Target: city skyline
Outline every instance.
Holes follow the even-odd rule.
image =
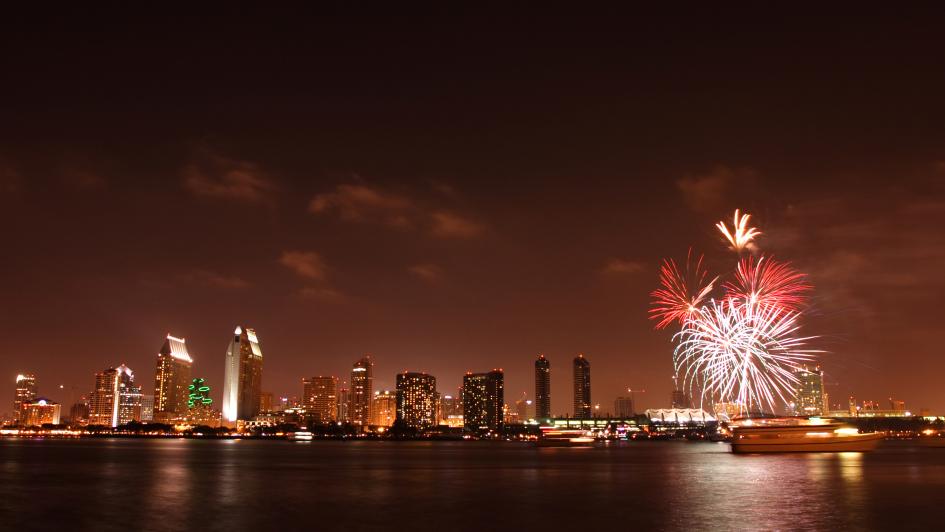
[[[304,27],[227,14],[215,41],[231,48],[206,47],[204,25],[157,17],[124,34],[102,20],[89,22],[88,31],[112,37],[99,40],[76,39],[55,20],[33,21],[2,35],[12,53],[4,62],[12,80],[3,112],[13,126],[0,134],[0,216],[10,230],[0,272],[8,285],[0,329],[13,355],[0,360],[0,375],[41,374],[51,398],[65,404],[88,391],[88,375],[121,362],[150,377],[156,330],[181,335],[219,400],[225,372],[215,360],[234,324],[247,322],[265,335],[265,390],[294,394],[301,377],[328,373],[347,381],[350,363],[367,352],[378,356],[378,387],[394,388],[393,375],[406,368],[437,375],[442,389],[456,390],[465,370],[504,367],[509,397],[533,389],[532,359],[543,352],[553,361],[553,413],[569,408],[568,360],[581,351],[606,372],[595,373],[594,391],[603,406],[631,385],[647,389],[640,406],[663,406],[673,389],[670,332],[651,330],[647,302],[664,256],[682,260],[689,248],[712,255],[725,247],[710,227],[742,207],[764,231],[757,244],[767,254],[790,259],[816,289],[803,327],[818,337],[828,396],[899,397],[918,408],[945,411],[935,376],[945,370],[936,345],[923,340],[938,331],[945,258],[945,147],[942,60],[934,18],[905,13],[899,21],[787,17],[781,26],[746,24],[739,17],[704,20],[652,17],[639,27],[551,24],[528,34],[510,23],[490,29],[487,40],[474,22],[454,18],[406,34],[385,21],[364,21],[357,33],[323,20]],[[798,43],[795,26],[804,25],[806,39]],[[576,53],[575,39],[594,53]]]

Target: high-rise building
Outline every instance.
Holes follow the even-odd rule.
[[[819,416],[825,414],[824,405],[824,389],[823,372],[819,366],[811,367],[805,366],[798,369],[794,374],[797,380],[795,388],[794,414],[801,416]]]
[[[534,418],[533,401],[523,397],[523,398],[516,401],[515,408],[517,416],[517,420],[521,423],[525,423]]]
[[[351,423],[350,408],[350,399],[351,397],[350,390],[347,383],[343,382],[338,393],[338,408],[337,421],[343,423]]]
[[[22,411],[24,415],[21,424],[25,426],[37,427],[46,424],[54,424],[58,425],[60,423],[61,405],[45,398],[37,398],[26,404]]]
[[[551,400],[550,361],[541,353],[535,363],[535,419],[546,419],[551,418]]]
[[[464,431],[478,433],[486,431],[500,432],[503,424],[504,386],[504,376],[502,370],[494,370],[487,373],[472,374],[468,373],[464,376],[463,385],[463,409]]]
[[[261,392],[260,395],[259,411],[263,413],[274,412],[274,396],[272,392]],[[285,409],[281,408],[280,411]],[[275,406],[281,406],[280,404]]]
[[[154,416],[154,412],[155,396],[151,395],[141,395],[141,413],[140,420],[143,422],[148,422],[155,421]]]
[[[397,375],[396,380],[396,398],[397,402],[396,419],[408,427],[420,429],[437,425],[438,394],[436,388],[436,380],[434,376],[423,373],[411,372],[405,372]]]
[[[36,379],[33,374],[19,374],[16,378],[15,398],[14,403],[13,418],[15,424],[21,424],[24,420],[24,412],[26,405],[33,402],[37,396],[37,390]]]
[[[188,410],[187,405],[189,392],[188,388],[191,383],[191,370],[193,361],[187,350],[185,339],[175,337],[168,334],[157,356],[157,363],[155,377],[155,388],[153,400],[153,419],[158,422],[167,423],[186,417]]]
[[[616,417],[625,419],[635,416],[634,407],[632,397],[616,397],[614,408],[614,413]]]
[[[220,423],[220,413],[218,409],[213,408],[213,401],[210,396],[211,388],[203,378],[194,378],[188,388],[188,399],[187,404],[188,410],[187,421],[194,425],[204,425],[212,427],[217,427]]]
[[[223,414],[226,422],[234,423],[238,420],[252,420],[260,411],[263,356],[255,330],[237,326],[226,353],[223,398]]]
[[[141,421],[141,390],[139,386],[135,386],[133,372],[123,364],[116,368],[109,368],[96,375],[96,381],[90,404],[89,424],[96,425],[104,425],[114,427],[134,421]]]
[[[70,423],[74,426],[82,426],[88,424],[89,420],[89,411],[90,405],[88,396],[83,396],[75,403],[74,403],[70,409]]]
[[[302,403],[303,407],[313,414],[317,421],[324,423],[335,421],[337,418],[337,390],[338,378],[331,376],[319,376],[303,379],[303,388]]]
[[[391,427],[396,419],[397,413],[397,393],[388,390],[376,391],[375,390],[371,408],[372,420],[371,425],[381,427]]]
[[[462,399],[458,396],[444,395],[440,397],[439,416],[439,420],[438,424],[453,427],[462,427],[463,413]]]
[[[367,427],[370,423],[370,409],[373,396],[373,362],[369,354],[354,363],[351,373],[349,417],[352,424]]]
[[[592,419],[591,387],[590,364],[583,354],[579,354],[573,361],[573,405],[574,417],[578,419]]]

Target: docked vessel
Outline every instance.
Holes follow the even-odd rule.
[[[763,418],[735,420],[732,424],[732,451],[737,453],[824,452],[872,451],[884,437],[881,433],[860,433],[856,428],[832,419],[818,418]]]

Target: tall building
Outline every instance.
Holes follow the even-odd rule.
[[[635,416],[633,401],[631,397],[618,397],[615,401],[614,410],[615,417],[626,419]]]
[[[45,424],[53,424],[57,425],[60,423],[61,405],[45,398],[38,398],[25,404],[25,408],[23,408],[22,425],[27,426],[41,426]]]
[[[535,363],[535,401],[536,419],[544,419],[551,418],[551,400],[550,361],[541,353]]]
[[[168,334],[157,356],[157,363],[155,377],[155,388],[153,400],[153,419],[158,422],[166,423],[186,417],[188,410],[187,405],[189,392],[188,388],[191,383],[191,371],[193,361],[187,350],[185,339],[172,336]]]
[[[812,368],[805,366],[797,370],[794,374],[797,379],[795,386],[794,414],[801,416],[819,416],[825,414],[824,405],[824,387],[823,372],[818,365]]]
[[[323,423],[334,422],[337,418],[337,390],[338,378],[331,376],[319,376],[303,379],[303,387],[302,406],[312,413],[319,422]]]
[[[444,395],[440,397],[439,416],[439,420],[438,424],[453,427],[462,427],[463,413],[462,399],[458,396]]]
[[[370,408],[373,395],[373,362],[369,354],[354,363],[351,374],[349,415],[351,424],[365,426],[370,425]]]
[[[396,398],[397,402],[396,419],[408,427],[420,429],[437,425],[438,396],[435,377],[424,373],[405,372],[397,375],[396,380]]]
[[[104,425],[114,427],[134,421],[141,421],[141,390],[139,386],[135,386],[133,372],[123,364],[116,368],[109,368],[96,375],[95,387],[90,402],[89,425]]]
[[[204,425],[212,427],[217,427],[220,423],[220,412],[213,407],[213,401],[210,396],[211,388],[203,378],[194,378],[188,388],[188,399],[187,404],[188,410],[187,421],[195,425]]]
[[[463,410],[464,430],[468,432],[501,431],[503,423],[504,387],[504,376],[502,370],[494,370],[487,373],[472,374],[468,373],[464,376],[463,385]]]
[[[581,419],[592,419],[591,389],[590,364],[583,354],[579,354],[573,361],[573,404],[574,418]]]
[[[391,427],[396,419],[397,413],[397,393],[389,390],[383,391],[375,391],[372,401],[371,413],[372,417],[371,425],[381,427]]]
[[[70,423],[74,426],[82,426],[88,424],[89,420],[89,413],[90,405],[88,396],[83,396],[75,403],[74,403],[70,409]]]
[[[517,420],[521,423],[525,423],[534,418],[533,411],[533,401],[525,398],[523,398],[516,401],[515,408]]]
[[[263,356],[256,333],[253,329],[237,326],[226,353],[223,398],[223,414],[226,422],[233,423],[239,420],[252,420],[260,411],[261,388],[263,363]]]
[[[33,374],[19,374],[16,378],[15,398],[14,403],[13,418],[15,424],[20,424],[25,421],[24,416],[24,412],[27,404],[31,403],[37,398],[37,390],[36,379]]]
[[[338,393],[338,406],[337,421],[343,423],[351,423],[350,410],[350,390],[348,387],[347,383],[343,382]]]
[[[274,396],[272,392],[260,392],[260,399],[259,408],[260,412],[274,412]],[[284,411],[284,408],[280,409]]]
[[[148,422],[155,421],[154,414],[155,396],[151,395],[141,395],[141,411],[140,420],[143,422]]]

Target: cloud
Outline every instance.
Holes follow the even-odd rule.
[[[339,302],[347,300],[347,297],[341,292],[335,289],[326,287],[316,287],[308,286],[303,288],[298,292],[298,296],[304,299],[315,300],[327,302]]]
[[[199,160],[185,166],[182,171],[184,187],[194,195],[250,203],[264,203],[272,200],[271,195],[275,188],[273,181],[256,163],[232,159],[209,153],[203,153]]]
[[[755,180],[755,172],[749,168],[734,168],[721,165],[715,167],[708,173],[684,177],[676,182],[676,186],[682,194],[683,199],[689,208],[696,212],[714,214],[729,208],[732,201],[729,197],[732,190],[749,184]]]
[[[333,212],[337,212],[342,220],[363,222],[368,221],[379,221],[395,227],[404,227],[410,225],[409,214],[415,207],[412,201],[405,197],[384,192],[372,187],[361,184],[340,184],[333,191],[316,195],[309,204],[309,211],[318,214]]]
[[[443,272],[441,268],[434,264],[419,264],[408,267],[408,271],[415,276],[426,281],[433,282],[439,281],[443,277]]]
[[[218,288],[223,289],[243,289],[249,287],[250,283],[238,276],[221,274],[216,272],[205,270],[195,270],[183,276],[184,280],[191,283]]]
[[[341,220],[362,223],[377,223],[400,229],[410,229],[427,232],[432,236],[442,238],[474,238],[484,233],[485,225],[468,217],[446,209],[431,208],[433,202],[394,193],[363,183],[337,185],[332,191],[316,195],[309,203],[308,212],[321,215],[335,213]],[[455,196],[455,191],[450,188],[443,189],[434,185],[435,189],[443,195]]]
[[[90,190],[105,188],[107,185],[107,180],[100,174],[82,170],[64,172],[63,179],[69,186],[79,189]]]
[[[432,227],[431,231],[434,236],[445,238],[472,238],[480,235],[484,230],[484,226],[479,223],[451,212],[443,211],[433,212],[431,216]]]
[[[639,261],[635,261],[617,258],[610,258],[601,269],[601,273],[605,275],[625,275],[636,274],[645,271],[646,267],[644,263]]]
[[[278,261],[282,265],[292,271],[300,277],[313,280],[325,280],[327,267],[319,254],[315,252],[297,251],[287,251],[282,253]]]

